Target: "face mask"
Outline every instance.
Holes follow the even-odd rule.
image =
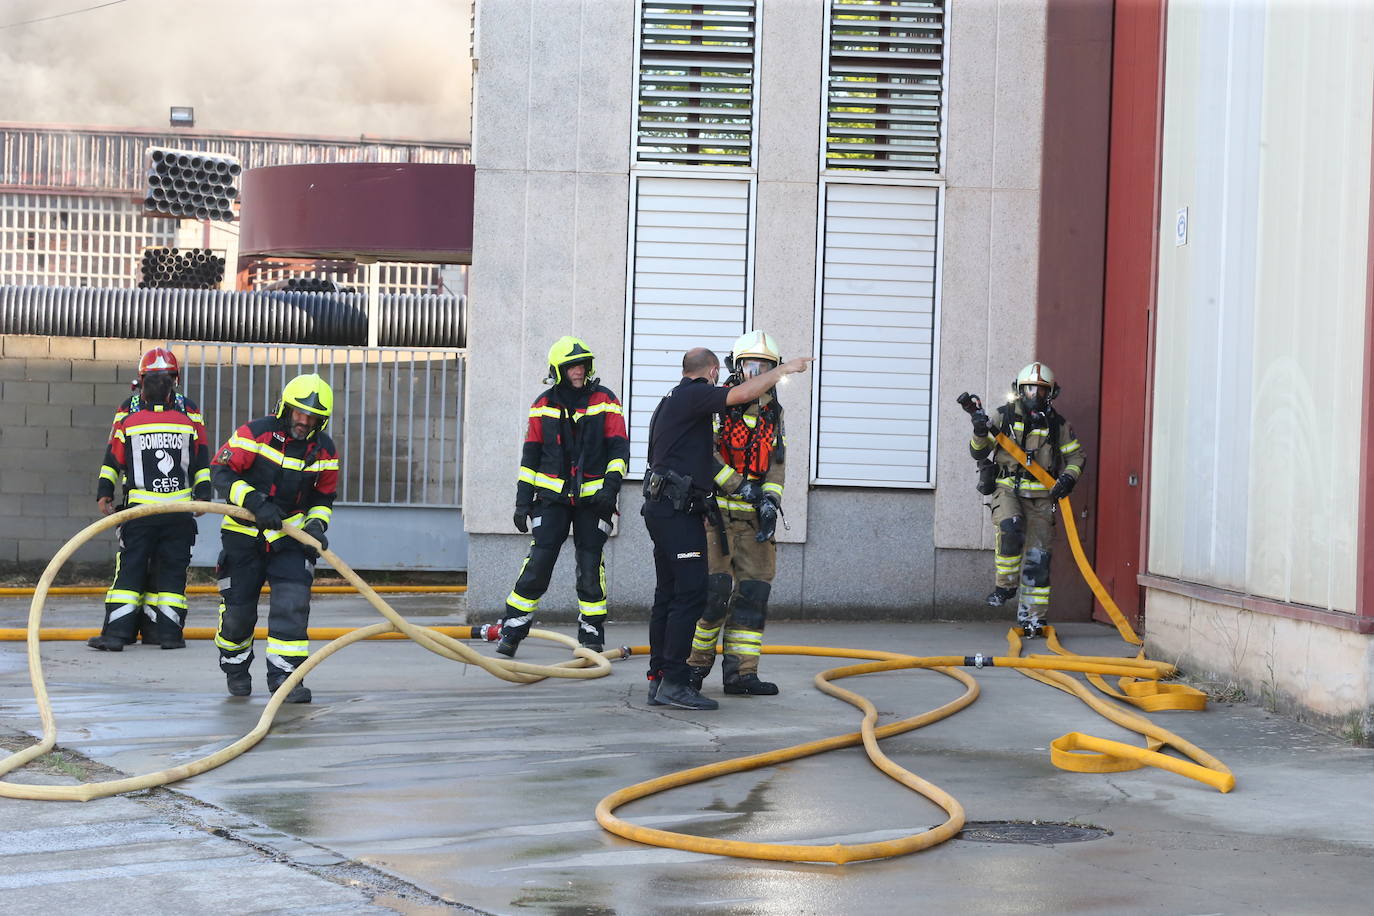
[[[746,359],[740,362],[740,374],[746,380],[751,379],[770,370],[775,367],[770,361],[761,359]]]

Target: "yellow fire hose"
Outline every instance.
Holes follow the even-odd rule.
[[[54,627],[42,629],[39,633],[40,641],[81,641],[101,634],[101,628]],[[312,627],[307,630],[307,638],[311,640],[329,640],[338,638],[353,631],[355,627]],[[448,636],[463,639],[482,639],[482,635],[472,632],[481,627],[461,626],[434,626],[426,629]],[[187,640],[212,640],[216,633],[215,627],[185,627],[182,636]],[[28,630],[20,628],[0,628],[0,641],[18,641],[27,639]],[[376,634],[367,638],[372,640],[405,639],[409,638],[404,632],[389,631]],[[266,639],[267,627],[255,627],[254,639]]]
[[[374,592],[380,594],[459,594],[467,591],[466,585],[435,586],[412,585],[408,586],[371,586]],[[80,586],[58,586],[47,589],[48,596],[103,596],[108,592],[108,587]],[[353,594],[359,591],[354,585],[316,585],[311,588],[312,594]],[[0,587],[0,597],[30,597],[36,592],[36,587]],[[219,594],[218,586],[188,586],[184,594]],[[270,586],[263,586],[263,594],[270,594]]]
[[[82,801],[159,786],[208,771],[242,754],[265,737],[287,693],[323,660],[349,644],[383,633],[399,631],[436,655],[480,667],[498,678],[515,683],[533,683],[547,677],[598,678],[610,673],[609,655],[590,651],[563,634],[542,630],[531,630],[529,635],[567,645],[574,653],[573,659],[547,666],[486,657],[452,637],[431,628],[416,626],[397,613],[341,559],[325,548],[320,554],[362,594],[387,621],[349,632],[330,642],[300,664],[271,697],[253,730],[221,750],[193,762],[150,774],[75,786],[32,785],[0,780],[0,796],[28,799]],[[144,516],[177,512],[211,512],[235,517],[251,524],[253,515],[239,507],[207,501],[143,505],[123,510],[94,522],[71,539],[51,560],[34,590],[27,631],[27,647],[30,676],[44,732],[39,743],[0,760],[0,777],[49,752],[56,744],[57,730],[42,670],[40,640],[42,611],[51,581],[62,566],[81,545],[105,529]],[[319,549],[319,542],[298,528],[284,524],[285,534],[308,546]]]
[[[1062,647],[1052,626],[1044,628],[1048,646],[1056,656],[1021,656],[1021,633],[1014,627],[1008,635],[1011,651],[1006,657],[917,657],[888,652],[793,646],[763,647],[765,654],[794,654],[875,659],[879,661],[832,669],[814,676],[817,688],[862,710],[861,731],[689,769],[626,787],[602,799],[595,811],[602,828],[630,840],[663,847],[713,854],[782,861],[843,863],[901,855],[930,848],[956,835],[964,824],[964,809],[946,792],[891,761],[878,747],[878,741],[940,720],[972,703],[978,696],[977,682],[957,666],[1016,668],[1025,675],[1075,695],[1113,723],[1147,737],[1145,748],[1073,732],[1051,741],[1051,762],[1063,770],[1094,773],[1119,772],[1149,765],[1197,780],[1226,793],[1235,786],[1234,774],[1216,758],[1147,719],[1097,697],[1063,671],[1084,672],[1095,686],[1116,699],[1150,711],[1205,708],[1205,695],[1190,686],[1157,683],[1175,672],[1174,665],[1145,659],[1142,649],[1135,659],[1077,656]],[[631,801],[719,776],[769,766],[860,743],[880,771],[945,809],[947,821],[924,832],[884,842],[827,846],[746,842],[702,837],[638,826],[615,816],[614,810]],[[846,677],[909,668],[930,669],[961,681],[967,690],[960,698],[928,712],[878,728],[876,708],[866,698],[830,683]],[[1136,645],[1143,643],[1086,561],[1068,498],[1058,501],[1076,564],[1126,642]],[[1015,442],[999,432],[996,441],[1048,488],[1056,482],[1044,469],[1033,464]],[[1102,675],[1119,675],[1120,692],[1107,686]],[[1185,760],[1161,752],[1167,744],[1192,760]]]

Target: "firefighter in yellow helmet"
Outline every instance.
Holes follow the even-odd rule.
[[[1009,402],[998,408],[995,422],[980,407],[971,411],[973,432],[969,452],[986,469],[978,490],[989,496],[995,535],[996,586],[985,601],[993,607],[1005,605],[1020,593],[1016,622],[1027,636],[1040,636],[1050,603],[1050,563],[1055,524],[1053,513],[1058,501],[1069,494],[1083,473],[1087,458],[1069,423],[1052,405],[1060,390],[1051,369],[1042,362],[1031,362],[1017,374]],[[1053,487],[1048,489],[996,442],[994,431],[1000,431],[1018,444],[1032,460],[1057,479]]]
[[[517,531],[531,533],[530,550],[506,603],[497,652],[511,657],[528,633],[562,547],[571,529],[575,548],[575,581],[579,607],[578,644],[602,652],[607,608],[603,552],[617,508],[617,499],[629,456],[629,442],[621,402],[595,376],[594,353],[582,339],[566,335],[554,342],[547,356],[551,386],[537,397],[530,407],[517,485],[514,521]]]
[[[260,595],[264,584],[271,584],[266,661],[267,686],[273,693],[308,656],[308,625],[311,589],[318,552],[281,532],[283,523],[294,524],[328,548],[325,532],[330,525],[339,476],[339,458],[332,439],[324,432],[333,410],[333,391],[318,374],[303,374],[286,383],[276,413],[258,418],[239,427],[212,461],[214,487],[229,502],[253,512],[254,524],[226,515],[221,524],[222,547],[216,570],[221,595],[220,618],[215,640],[230,696],[248,696],[253,688],[250,671]],[[286,703],[310,703],[311,691],[300,683],[285,696]]]
[[[723,634],[722,663],[725,693],[741,695],[775,695],[777,686],[758,677],[762,640],[767,618],[767,604],[776,567],[775,531],[784,487],[785,440],[782,407],[773,388],[754,401],[730,407],[717,415],[715,432],[716,498],[723,525],[717,532],[708,531],[708,604],[697,624],[688,661],[692,686],[699,690],[712,665]],[[730,375],[725,384],[727,389],[777,367],[781,361],[778,346],[770,334],[755,329],[737,339],[726,361]]]

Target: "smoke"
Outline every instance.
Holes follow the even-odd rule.
[[[352,136],[468,140],[470,133],[470,0],[238,0],[228,3],[205,0],[127,0],[114,6],[0,31],[0,121],[166,128],[171,105],[194,106],[197,128]],[[11,0],[0,4],[0,26],[97,5],[98,0]]]

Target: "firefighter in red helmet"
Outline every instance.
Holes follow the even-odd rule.
[[[115,512],[116,489],[123,483],[123,507],[211,498],[208,443],[199,408],[177,390],[179,367],[175,355],[163,347],[147,351],[140,360],[136,393],[124,402],[116,413],[98,482],[97,502],[102,515]],[[88,640],[88,646],[105,651],[120,651],[143,631],[145,644],[156,641],[163,649],[182,648],[187,604],[184,589],[197,527],[189,513],[168,513],[134,519],[119,526],[115,577],[105,599],[105,617],[101,634]]]

